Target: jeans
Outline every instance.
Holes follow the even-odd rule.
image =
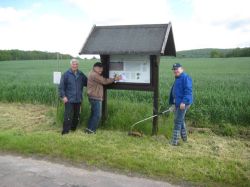
[[[179,134],[180,134],[183,141],[187,141],[187,135],[185,121],[185,116],[186,112],[189,107],[190,106],[186,106],[184,110],[182,110],[178,107],[177,106],[174,114],[174,126],[172,142],[173,145],[177,145],[178,144]]]
[[[88,121],[88,129],[94,132],[95,132],[98,127],[99,122],[101,117],[102,101],[98,100],[92,99],[89,98],[89,101],[91,105],[91,113],[90,117]]]
[[[66,104],[65,102],[64,120],[62,134],[66,134],[67,133],[71,130],[76,130],[76,128],[79,122],[80,115],[80,111],[81,103],[71,103],[67,102]]]

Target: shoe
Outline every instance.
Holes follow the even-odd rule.
[[[65,135],[69,133],[70,132],[62,131],[62,133],[60,134]]]
[[[170,141],[169,144],[173,146],[179,146],[181,144],[177,143],[173,143],[173,141]]]
[[[92,134],[94,133],[95,135],[95,132],[87,128],[84,130],[85,133]]]
[[[188,143],[187,139],[182,141],[185,143]]]

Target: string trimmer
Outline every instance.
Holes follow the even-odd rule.
[[[140,137],[144,134],[142,132],[134,131],[133,130],[134,127],[140,123],[153,118],[164,114],[168,112],[174,111],[173,110],[173,109],[171,106],[170,108],[157,114],[146,118],[135,123],[131,125],[130,130],[128,133],[129,136],[136,136]]]

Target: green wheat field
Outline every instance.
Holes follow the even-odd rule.
[[[174,80],[171,70],[172,64],[177,62],[182,63],[187,73],[193,78],[194,103],[189,112],[187,117],[190,122],[197,126],[203,126],[208,123],[224,125],[227,124],[235,126],[249,126],[250,120],[250,58],[220,58],[216,59],[212,58],[196,58],[190,59],[162,58],[160,65],[160,96],[159,101],[161,111],[168,107],[168,99],[169,91]],[[53,82],[52,72],[58,70],[62,72],[66,71],[69,67],[69,60],[58,61],[54,60],[35,60],[33,61],[4,61],[0,62],[0,101],[37,103],[55,106],[57,105],[57,89]],[[109,110],[114,113],[113,108],[119,107],[118,112],[129,113],[128,117],[135,114],[139,118],[147,114],[151,115],[153,96],[151,92],[112,90],[111,90],[108,93],[108,100],[110,105]],[[95,60],[80,60],[80,70],[88,74]],[[139,106],[133,110],[133,114],[126,106],[131,103],[135,103]],[[141,112],[141,105],[146,105],[149,111],[145,111]],[[85,100],[84,104],[88,105],[85,94]],[[121,115],[117,114],[112,116],[118,117]],[[115,124],[110,125],[115,128]],[[124,106],[118,103],[122,102]]]

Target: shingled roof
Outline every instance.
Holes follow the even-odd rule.
[[[171,23],[167,24],[161,24],[139,25],[130,25],[108,26],[96,26],[94,25],[79,54],[98,54],[102,55],[123,54],[138,54],[161,55],[176,56],[176,53],[174,41],[172,27]]]

